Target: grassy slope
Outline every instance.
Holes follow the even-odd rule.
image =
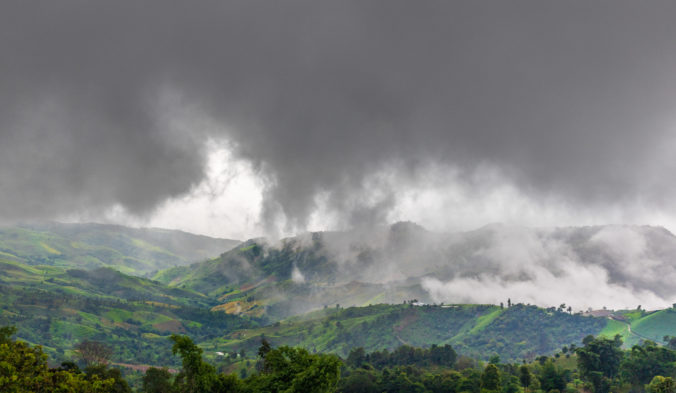
[[[314,351],[331,352],[346,355],[354,346],[364,346],[367,350],[392,349],[403,344],[418,346],[449,343],[461,353],[486,358],[496,353],[504,359],[518,360],[555,352],[561,346],[577,343],[588,334],[614,335],[628,330],[623,322],[607,319],[586,317],[521,305],[504,309],[490,305],[450,305],[442,306],[380,305],[344,308],[330,307],[284,320],[270,326],[250,328],[258,322],[226,314],[206,311],[217,301],[195,292],[179,288],[170,288],[152,280],[128,276],[110,269],[101,269],[93,271],[67,270],[52,266],[31,266],[8,260],[0,260],[0,325],[13,324],[19,327],[21,337],[27,341],[46,345],[48,351],[57,357],[68,358],[75,343],[85,338],[104,340],[116,347],[116,361],[165,365],[175,364],[176,359],[170,355],[166,336],[171,333],[185,333],[190,335],[210,353],[245,349],[246,353],[254,353],[263,334],[274,344],[300,345]],[[676,335],[675,310],[664,310],[657,313],[625,312],[624,316],[638,334],[649,336],[657,341],[663,334]],[[240,299],[251,293],[234,290],[229,296]]]
[[[111,267],[128,274],[144,275],[154,271],[213,257],[233,247],[238,241],[211,238],[193,235],[182,232],[156,229],[138,229],[107,225],[91,224],[45,224],[37,225],[0,228],[0,258],[12,260],[32,265],[44,265],[85,268]]]
[[[0,285],[14,288],[44,290],[55,294],[76,295],[106,299],[145,300],[161,302],[177,305],[187,305],[207,308],[213,305],[213,301],[195,292],[177,288],[170,288],[151,280],[133,276],[129,276],[109,268],[101,268],[89,271],[76,269],[67,270],[59,267],[38,265],[32,266],[9,260],[0,259]]]
[[[271,277],[283,280],[290,278],[291,267],[293,263],[296,252],[290,247],[279,249],[271,249],[270,253],[264,252],[265,247],[253,241],[248,241],[212,260],[194,264],[186,268],[180,267],[158,272],[153,279],[169,284],[186,288],[192,288],[209,295],[219,295],[226,291],[228,285],[242,285],[253,284],[263,279]]]
[[[92,271],[68,270],[52,266],[29,266],[14,261],[0,260],[0,326],[15,325],[19,330],[19,337],[29,342],[44,345],[47,352],[57,359],[67,359],[73,356],[72,349],[75,344],[84,339],[100,340],[112,345],[115,349],[114,361],[167,365],[175,364],[176,360],[170,353],[170,345],[166,339],[167,335],[173,333],[187,333],[199,341],[205,340],[230,330],[251,326],[255,322],[241,317],[207,311],[214,304],[202,295],[178,288],[169,288],[147,279],[125,275],[111,269],[100,269]]]
[[[651,313],[650,313],[634,321],[631,326],[632,331],[643,338],[649,339],[659,343],[661,343],[665,335],[673,336],[676,335],[676,310],[672,309],[667,309]]]
[[[607,324],[602,331],[598,334],[604,337],[611,338],[615,337],[618,334],[625,338],[630,334],[628,328],[628,324],[623,322],[617,321],[612,319],[608,319]]]
[[[622,338],[625,348],[629,348],[634,345],[638,344],[643,340],[651,340],[661,344],[665,335],[676,336],[676,310],[672,309],[666,309],[651,312],[647,312],[643,310],[622,310],[615,312],[614,316],[617,320],[609,319],[606,327],[599,334],[612,339],[618,333]]]

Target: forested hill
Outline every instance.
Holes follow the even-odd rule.
[[[132,228],[114,225],[48,223],[0,227],[0,258],[32,265],[46,265],[88,269],[103,267],[110,267],[128,274],[145,275],[151,272],[213,258],[230,249],[240,242],[235,240],[214,238],[173,230],[149,228]]]
[[[632,308],[638,306],[627,293],[639,294],[661,306],[669,304],[676,295],[676,289],[668,278],[676,275],[676,268],[672,262],[676,256],[676,237],[664,228],[645,226],[607,226],[550,228],[531,228],[490,225],[473,231],[447,234],[428,231],[414,223],[398,223],[366,231],[327,232],[307,233],[273,242],[265,239],[251,239],[211,260],[160,271],[153,278],[168,285],[194,290],[220,300],[222,310],[281,318],[319,309],[326,305],[360,306],[378,303],[395,303],[414,298],[426,303],[497,303],[506,301],[487,291],[469,289],[486,283],[520,292],[518,301],[535,304],[572,304],[576,312],[592,307]],[[617,301],[616,293],[624,294],[625,303],[618,305],[600,303],[598,296],[609,302]],[[580,275],[598,280],[592,287],[576,278]],[[552,279],[556,283],[543,288],[540,280]],[[584,291],[595,291],[593,296],[583,296]]]
[[[600,317],[586,316],[562,306],[546,309],[500,298],[495,305],[434,301],[421,284],[421,277],[404,275],[416,268],[416,255],[420,256],[419,271],[439,271],[440,276],[460,267],[453,265],[456,255],[474,255],[493,241],[501,229],[492,227],[450,237],[434,234],[412,224],[401,223],[357,240],[356,234],[336,232],[309,234],[269,244],[259,239],[245,242],[211,260],[158,272],[154,280],[123,273],[142,261],[129,257],[136,246],[178,260],[182,247],[167,240],[160,230],[141,230],[95,225],[62,225],[4,228],[0,234],[0,325],[17,326],[19,338],[42,345],[54,359],[65,360],[72,356],[74,345],[83,340],[98,340],[117,348],[112,360],[126,364],[176,365],[165,343],[170,334],[189,334],[214,360],[217,353],[254,352],[263,335],[276,345],[294,345],[317,351],[346,355],[354,345],[370,350],[392,350],[403,344],[424,347],[449,343],[461,353],[484,359],[496,354],[505,359],[531,358],[579,341],[588,334],[612,337],[619,333],[629,345],[648,339],[659,342],[665,336],[676,336],[676,309],[649,312],[635,307],[630,311],[604,311]],[[613,254],[604,254],[590,239],[603,232],[603,227],[547,231],[548,240],[554,235],[604,264]],[[671,253],[671,234],[655,228],[636,227],[628,229],[662,245],[649,252],[659,262]],[[375,271],[383,269],[380,282]],[[384,269],[388,260],[394,270]],[[484,259],[476,259],[477,264],[490,262]],[[448,258],[434,261],[432,255]],[[156,258],[149,263],[166,263]]]
[[[370,350],[393,350],[404,344],[425,347],[450,343],[460,353],[483,359],[498,355],[504,359],[531,359],[539,355],[552,353],[562,346],[577,343],[588,334],[610,337],[621,334],[629,345],[647,339],[659,341],[665,336],[676,336],[676,311],[671,309],[649,312],[642,310],[608,312],[607,316],[597,317],[572,314],[564,307],[546,309],[520,304],[491,305],[427,304],[416,302],[395,305],[376,304],[359,307],[330,306],[310,313],[276,321],[265,314],[252,316],[234,312],[226,313],[218,300],[186,288],[168,287],[158,282],[128,275],[106,268],[91,270],[66,269],[52,266],[31,266],[8,260],[0,261],[0,324],[17,326],[19,337],[32,343],[44,345],[47,352],[56,359],[65,360],[74,355],[74,346],[84,340],[102,341],[114,347],[113,362],[175,366],[175,361],[166,345],[166,338],[173,333],[190,334],[211,359],[218,360],[218,353],[254,353],[264,335],[274,344],[300,346],[312,351],[334,353],[344,356],[356,345]]]
[[[198,342],[216,337],[224,332],[257,325],[256,320],[209,310],[216,304],[214,300],[194,292],[177,288],[170,288],[152,280],[124,274],[110,268],[88,270],[39,265],[32,266],[0,258],[0,326],[12,325],[18,327],[18,337],[32,343],[43,345],[46,352],[58,360],[67,360],[73,356],[74,345],[85,340],[94,340],[106,343],[115,349],[113,358],[115,362],[168,365],[174,360],[169,349],[164,345],[166,335],[173,333],[190,333]]]
[[[345,308],[335,307],[288,319],[269,326],[236,331],[205,343],[204,347],[226,352],[243,349],[251,352],[259,345],[261,336],[266,337],[272,344],[300,346],[312,351],[335,353],[345,357],[353,347],[364,347],[367,351],[392,350],[402,345],[428,347],[433,344],[449,344],[465,355],[486,359],[493,355],[512,360],[532,359],[539,355],[552,353],[563,346],[580,342],[586,335],[599,335],[607,325],[607,319],[572,315],[561,309],[545,309],[520,304],[507,307],[488,305],[416,305],[412,304],[392,305],[379,305]]]

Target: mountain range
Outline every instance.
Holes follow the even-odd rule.
[[[220,239],[173,230],[150,228],[133,228],[115,225],[95,224],[78,224],[45,223],[41,224],[29,224],[6,227],[0,227],[0,257],[5,259],[32,265],[43,265],[90,269],[101,267],[111,267],[122,272],[135,275],[144,275],[159,270],[212,258],[237,245],[239,241],[227,239]]]
[[[344,355],[354,346],[363,346],[369,350],[391,349],[404,344],[419,346],[450,343],[462,353],[485,358],[495,354],[507,359],[521,359],[554,352],[562,346],[578,343],[585,335],[623,336],[627,345],[647,339],[660,341],[664,335],[676,336],[676,314],[671,305],[676,238],[664,228],[643,226],[605,226],[570,228],[527,228],[493,224],[470,232],[434,233],[412,223],[401,223],[363,231],[308,233],[275,241],[260,238],[240,242],[157,229],[138,229],[96,224],[51,224],[5,227],[0,232],[0,325],[17,325],[21,339],[44,345],[46,351],[57,359],[72,358],[74,345],[84,339],[100,340],[115,345],[117,362],[176,365],[165,342],[170,333],[190,334],[213,358],[217,353],[242,350],[253,354],[263,335],[276,345],[287,344]],[[588,313],[588,307],[601,309],[607,304],[606,310]]]

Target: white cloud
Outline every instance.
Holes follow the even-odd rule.
[[[613,308],[634,308],[638,305],[654,308],[669,306],[676,293],[664,278],[673,279],[676,269],[669,263],[674,253],[666,253],[649,258],[647,254],[647,236],[660,232],[656,228],[642,233],[635,227],[609,226],[591,234],[588,240],[583,239],[582,231],[570,232],[547,229],[536,230],[520,227],[498,227],[493,228],[491,241],[473,253],[473,258],[483,258],[487,261],[484,271],[475,276],[468,276],[460,270],[452,280],[444,281],[431,277],[423,279],[422,284],[435,301],[452,302],[476,302],[497,304],[511,298],[513,302],[519,302],[550,306],[557,306],[563,302],[577,310],[606,307]]]

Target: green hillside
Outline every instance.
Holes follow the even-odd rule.
[[[369,350],[393,349],[403,344],[424,347],[434,344],[450,344],[461,353],[485,358],[497,353],[504,359],[531,358],[535,355],[552,352],[564,345],[578,342],[588,334],[597,334],[616,321],[542,309],[534,306],[516,305],[505,309],[491,305],[443,305],[383,304],[343,308],[334,305],[264,326],[270,317],[266,311],[261,314],[222,312],[223,300],[209,297],[189,289],[169,287],[155,281],[126,275],[109,268],[90,270],[66,269],[53,266],[32,266],[0,259],[0,325],[16,325],[22,339],[45,346],[47,352],[59,358],[68,358],[74,345],[85,338],[99,340],[112,344],[116,349],[115,361],[166,365],[171,359],[164,340],[170,333],[188,333],[201,345],[212,352],[240,350],[255,351],[263,334],[276,345],[286,344],[302,346],[312,351],[329,352],[345,355],[355,346],[362,346]],[[294,312],[294,305],[288,300],[272,306],[259,305],[263,311],[285,304]],[[300,288],[286,292],[298,294],[292,301],[303,302]],[[355,283],[352,289],[357,294],[371,293]],[[257,303],[256,299],[240,299],[238,304]],[[336,287],[336,298],[348,287]],[[646,328],[653,322],[654,318],[643,322]],[[244,296],[251,297],[247,291],[240,291]],[[383,289],[374,287],[373,293]]]
[[[26,341],[44,346],[46,351],[58,359],[71,359],[74,355],[72,351],[77,342],[87,339],[105,342],[114,348],[113,360],[119,362],[164,365],[174,364],[174,360],[166,344],[166,339],[170,333],[184,333],[194,335],[199,340],[204,340],[226,331],[252,325],[251,321],[222,313],[213,313],[201,308],[186,306],[174,306],[158,302],[110,300],[62,294],[58,296],[46,291],[17,289],[0,286],[0,326],[13,325],[19,329],[19,337]]]
[[[200,294],[183,289],[167,287],[157,282],[144,278],[126,275],[110,268],[100,268],[92,270],[66,269],[60,267],[36,265],[30,266],[18,262],[0,259],[0,269],[2,273],[0,277],[0,284],[9,288],[17,288],[27,290],[33,289],[50,292],[56,295],[72,295],[117,300],[148,300],[177,305],[190,305],[198,307],[208,307],[214,304],[213,300],[207,298]]]
[[[585,336],[598,334],[608,323],[607,319],[580,316],[557,311],[551,312],[534,306],[518,305],[503,309],[490,305],[457,305],[437,306],[381,305],[341,309],[329,308],[298,317],[294,317],[269,326],[253,329],[240,330],[203,344],[205,348],[215,351],[230,351],[238,349],[253,350],[258,346],[262,335],[275,345],[291,345],[304,347],[311,351],[336,353],[344,357],[354,347],[363,347],[368,351],[387,349],[392,350],[403,344],[421,347],[427,347],[433,344],[451,344],[459,353],[486,358],[498,353],[501,358],[517,360],[554,352],[563,346],[580,342]]]
[[[326,279],[330,279],[330,273],[327,269],[327,258],[322,252],[320,243],[316,238],[314,243],[308,247],[301,245],[292,238],[283,242],[280,247],[270,247],[261,242],[253,240],[248,241],[214,259],[193,265],[188,268],[174,268],[157,274],[154,278],[162,282],[187,288],[199,289],[200,292],[211,295],[220,295],[231,285],[253,284],[263,279],[269,279],[277,281],[284,281],[292,278],[292,270],[295,264],[302,264],[298,268],[310,268],[314,276],[321,276]]]
[[[215,257],[235,246],[238,241],[200,236],[178,231],[145,228],[139,229],[111,225],[95,224],[68,224],[53,223],[26,225],[0,228],[0,258],[12,260],[31,265],[44,265],[90,269],[101,267],[112,267],[127,274],[144,275],[155,271]]]
[[[270,246],[260,241],[250,240],[212,260],[181,267],[171,268],[157,273],[153,278],[170,286],[192,290],[218,299],[222,304],[216,309],[259,316],[264,314],[269,318],[280,319],[339,304],[346,306],[364,306],[377,303],[398,303],[411,299],[432,302],[416,278],[395,283],[380,284],[355,281],[339,281],[339,267],[336,261],[329,258],[322,247],[322,234],[313,234],[309,244],[293,238],[284,240],[279,247]],[[306,272],[302,279],[294,278],[294,269]]]
[[[632,322],[631,327],[632,332],[644,339],[649,339],[657,342],[661,342],[664,336],[672,336],[676,335],[676,310],[672,309],[666,309],[647,314],[636,321]]]
[[[612,319],[608,319],[608,325],[599,334],[605,337],[612,338],[617,334],[621,335],[625,348],[629,348],[634,345],[639,344],[643,341],[649,340],[661,344],[665,336],[676,336],[676,310],[672,308],[668,309],[651,311],[639,310],[620,310],[613,312]]]
[[[174,364],[175,360],[166,344],[166,337],[172,333],[188,333],[203,341],[231,330],[256,325],[257,320],[208,310],[215,304],[214,300],[193,292],[177,288],[170,288],[148,279],[126,275],[109,268],[102,268],[91,270],[69,269],[52,266],[30,266],[14,261],[0,260],[0,326],[13,325],[19,329],[19,337],[29,342],[45,346],[45,351],[57,359],[69,359],[73,357],[72,348],[79,342],[85,339],[103,341],[115,348],[114,360],[118,362],[155,364],[162,365]]]
[[[152,279],[125,274],[133,269],[136,274],[162,264],[188,261],[189,245],[211,244],[209,239],[183,243],[175,241],[185,235],[159,230],[138,230],[111,226],[51,224],[46,226],[5,228],[0,233],[0,325],[16,325],[21,338],[33,343],[45,345],[46,351],[57,359],[68,359],[75,344],[84,339],[102,340],[116,347],[115,362],[173,365],[175,361],[166,345],[166,337],[172,333],[187,333],[215,359],[217,352],[229,353],[242,350],[254,354],[263,334],[275,345],[288,344],[319,352],[330,352],[345,356],[354,347],[362,346],[368,351],[394,349],[403,344],[420,347],[449,344],[462,354],[485,359],[495,354],[506,360],[532,359],[540,354],[550,354],[564,346],[579,342],[587,335],[622,336],[627,347],[649,338],[660,343],[663,335],[676,336],[676,311],[670,309],[650,313],[640,310],[617,311],[603,318],[572,315],[560,309],[546,309],[519,304],[504,308],[493,305],[434,305],[417,277],[382,282],[361,282],[358,268],[367,269],[377,251],[355,248],[349,270],[325,248],[327,236],[340,236],[335,233],[323,233],[288,239],[272,246],[259,239],[247,241],[213,259],[158,271]],[[402,237],[402,228],[397,227],[394,246],[403,241],[416,242],[417,237]],[[204,245],[191,255],[215,252]]]

